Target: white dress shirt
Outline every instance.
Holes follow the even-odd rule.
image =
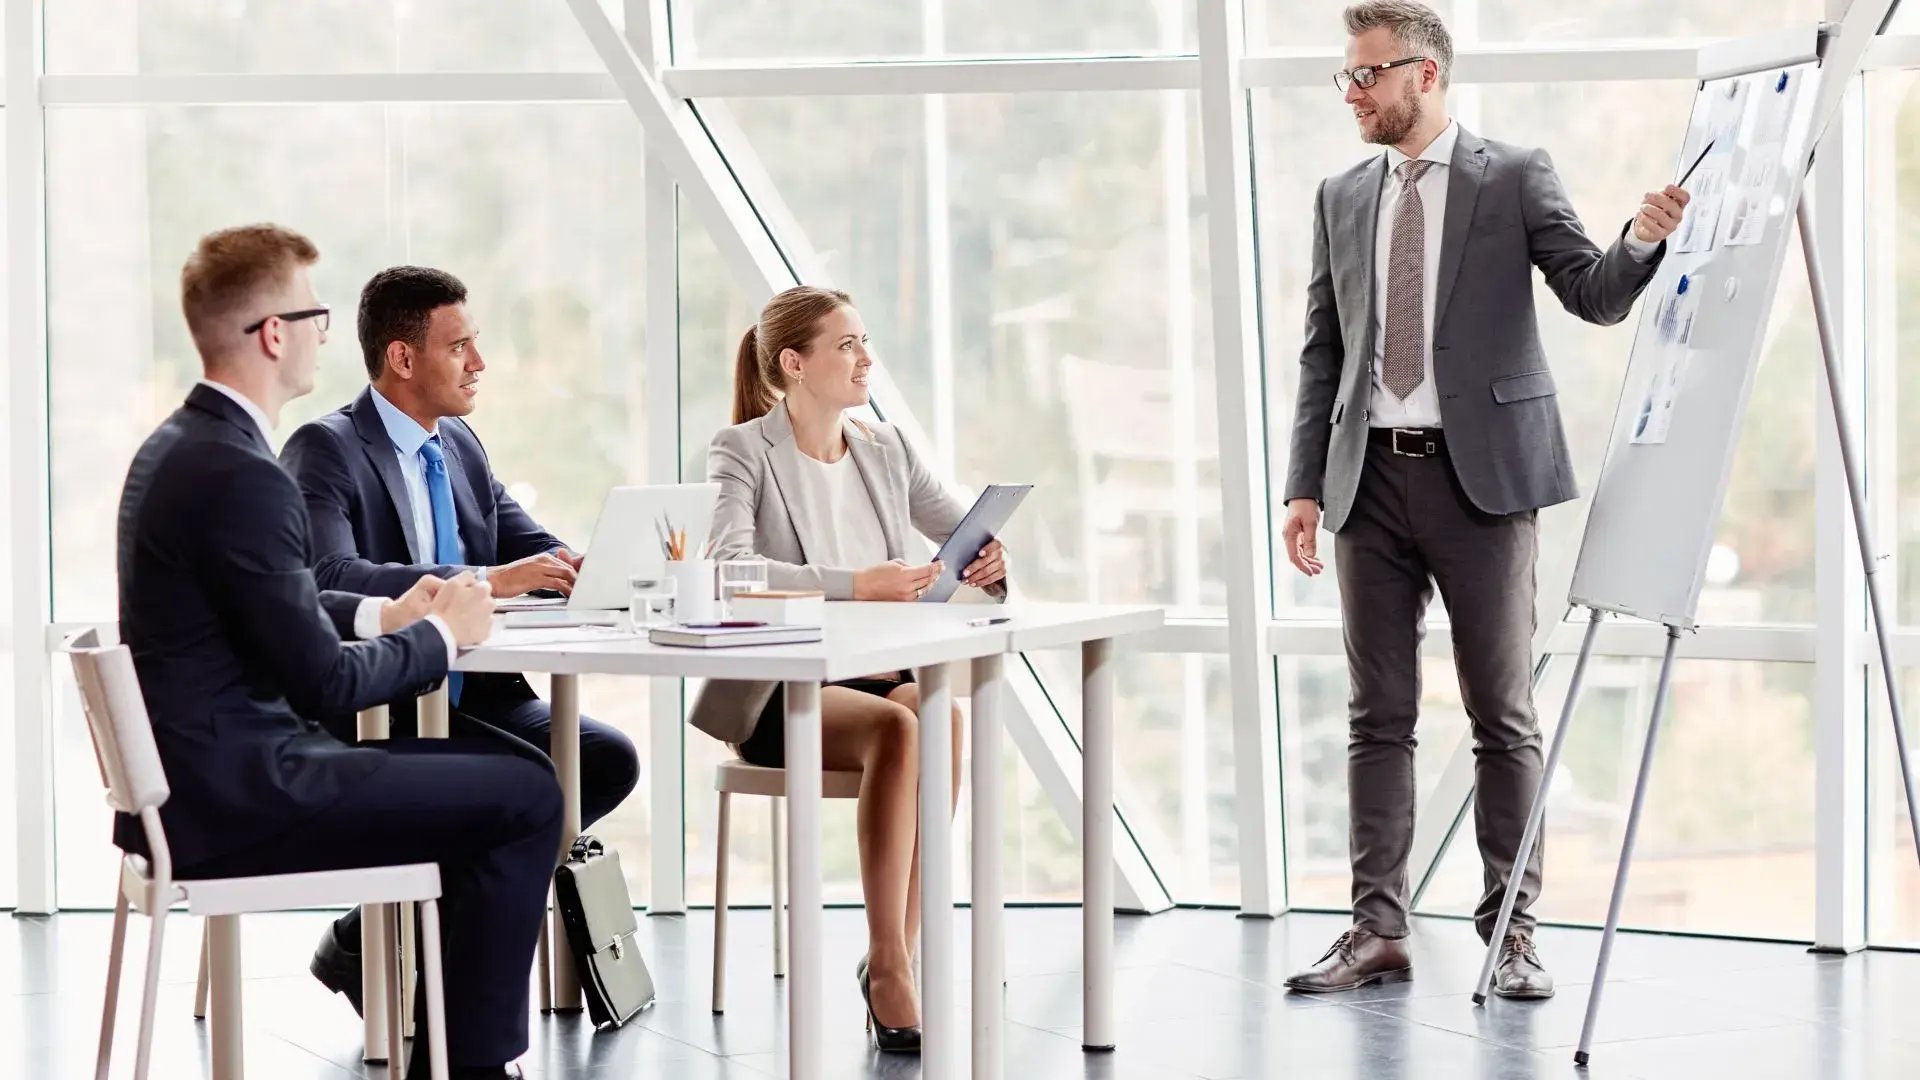
[[[356,608],[352,626],[354,636],[364,640],[381,636],[381,614],[387,600],[381,597],[366,597]],[[273,425],[262,409],[248,397],[228,385],[202,378],[197,384],[222,394],[239,405],[256,424],[263,439],[269,442]],[[457,643],[448,624],[439,615],[428,615],[426,620],[435,626],[446,646],[449,663],[458,656]]]
[[[1411,159],[1394,146],[1385,151],[1387,169],[1380,201],[1375,236],[1371,390],[1367,422],[1374,428],[1438,428],[1443,424],[1435,379],[1432,343],[1440,257],[1452,159],[1461,128],[1453,120],[1421,153],[1417,159],[1434,163],[1416,183],[1424,214],[1423,317],[1423,382],[1402,400],[1383,385],[1386,311],[1393,225],[1404,185],[1398,174],[1399,165]],[[1629,230],[1624,238],[1627,252],[1639,262],[1649,261],[1659,244],[1642,241]]]
[[[373,401],[394,449],[406,489],[412,518],[426,561],[436,562],[437,541],[426,477],[426,459],[420,452],[421,448],[435,433],[429,432],[387,399],[377,389],[369,388]],[[485,568],[466,564],[468,555],[457,536],[455,540],[461,551],[460,568],[473,572],[480,580],[485,580]]]

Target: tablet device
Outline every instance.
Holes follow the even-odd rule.
[[[939,550],[935,558],[944,564],[941,574],[921,598],[921,602],[946,602],[962,583],[962,573],[978,556],[979,552],[1001,532],[1014,511],[1032,489],[1032,484],[992,484],[983,492]]]

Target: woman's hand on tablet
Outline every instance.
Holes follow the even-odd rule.
[[[963,573],[964,584],[980,588],[984,588],[1004,581],[1007,576],[1005,548],[997,538],[987,544]]]
[[[892,560],[856,572],[854,578],[854,599],[858,601],[884,601],[907,602],[919,600],[942,572],[942,563],[936,562],[920,566],[910,566],[901,560]]]

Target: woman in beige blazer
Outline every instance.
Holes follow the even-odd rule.
[[[829,600],[916,601],[941,572],[940,564],[911,564],[906,557],[909,528],[939,543],[952,533],[966,509],[946,492],[892,425],[860,422],[843,414],[868,402],[869,356],[864,327],[846,292],[801,286],[775,296],[739,345],[732,426],[717,433],[709,448],[709,479],[722,486],[712,529],[718,560],[752,553],[768,559],[771,588],[821,590]],[[821,695],[823,765],[828,769],[861,771],[857,829],[870,949],[857,970],[876,1041],[883,1050],[918,1052],[918,1000],[911,973],[911,951],[918,932],[918,692],[909,672],[897,671],[826,685]],[[695,703],[690,722],[734,747],[748,763],[779,768],[784,762],[784,705],[778,684],[708,681]],[[1002,545],[995,539],[964,570],[963,581],[1004,598],[1006,569]],[[962,733],[957,708],[950,733],[957,791]]]

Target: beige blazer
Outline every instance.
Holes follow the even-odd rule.
[[[763,417],[720,430],[709,444],[708,479],[721,485],[711,530],[717,561],[754,553],[768,560],[770,588],[822,590],[829,601],[853,599],[853,577],[858,568],[813,565],[808,556],[834,528],[830,508],[808,499],[799,478],[802,465],[784,401]],[[876,509],[890,559],[913,560],[906,547],[909,527],[937,543],[944,542],[964,516],[967,508],[945,490],[892,425],[846,420],[845,436],[855,464]],[[697,729],[735,745],[748,739],[777,684],[772,682],[708,681],[697,696],[689,720]],[[1004,599],[1003,582],[987,591]]]

